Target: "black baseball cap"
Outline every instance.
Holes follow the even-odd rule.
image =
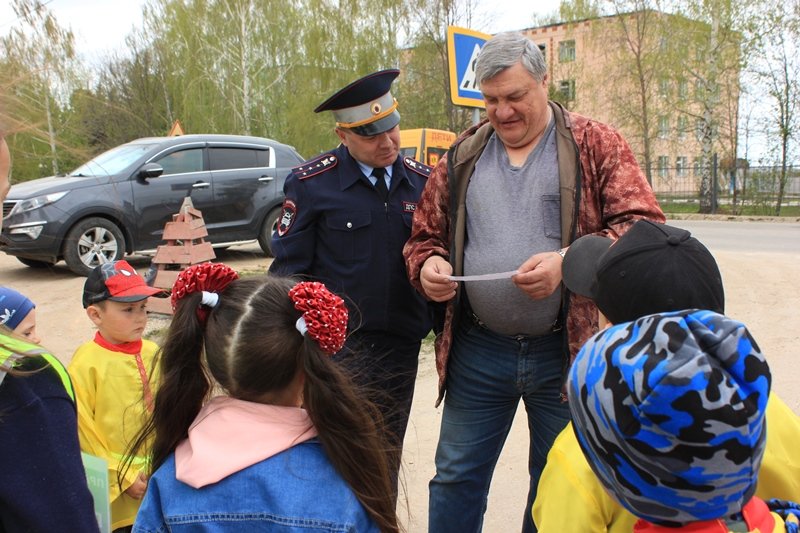
[[[338,91],[317,107],[313,112],[331,111],[339,127],[349,129],[359,135],[366,136],[376,135],[392,129],[400,123],[400,116],[397,110],[397,102],[389,91],[393,81],[401,72],[397,69],[387,69],[367,75],[349,84]]]
[[[724,290],[718,265],[708,249],[687,230],[646,220],[639,220],[617,240],[595,235],[584,236],[573,242],[567,250],[562,267],[563,282],[570,291],[592,299],[603,314],[613,323],[629,322],[646,315],[688,309],[702,309],[724,314]]]
[[[85,282],[83,294],[83,307],[86,308],[92,304],[107,300],[122,302],[136,302],[163,292],[162,289],[148,286],[145,281],[127,261],[119,260],[96,266],[89,274]]]

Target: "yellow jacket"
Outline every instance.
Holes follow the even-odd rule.
[[[637,519],[610,497],[591,469],[582,452],[570,422],[556,439],[548,455],[547,462],[540,479],[537,496],[532,509],[533,519],[540,533],[585,532],[631,533]],[[763,499],[778,498],[793,501],[800,501],[800,456],[797,452],[797,444],[800,440],[800,419],[774,392],[770,397],[766,408],[767,431],[767,444],[759,473],[756,495]]]
[[[133,524],[140,502],[123,493],[136,481],[140,472],[146,471],[146,457],[136,458],[120,483],[118,479],[128,445],[142,427],[147,413],[143,396],[143,385],[135,355],[110,350],[92,340],[78,347],[67,369],[74,385],[77,406],[79,438],[82,451],[102,458],[108,461],[112,525],[112,530]],[[143,364],[149,376],[150,387],[153,393],[156,381],[153,362],[158,346],[151,341],[143,340],[140,353]]]

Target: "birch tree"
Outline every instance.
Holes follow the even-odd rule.
[[[59,174],[58,130],[61,111],[61,102],[65,101],[72,85],[71,76],[75,58],[73,33],[62,27],[44,4],[37,0],[12,0],[12,8],[20,23],[12,27],[8,35],[0,40],[0,44],[7,69],[6,75],[16,76],[15,95],[19,107],[6,112],[25,114],[34,119],[34,124],[43,123],[42,129],[32,128],[29,132],[43,131],[49,151],[50,166],[53,174]],[[35,136],[29,139],[35,144]],[[34,155],[39,151],[32,147]]]
[[[785,9],[784,3],[768,0],[761,10],[759,34],[763,37],[763,51],[753,68],[755,77],[766,96],[766,113],[763,119],[766,129],[777,142],[770,142],[778,167],[778,192],[774,212],[775,216],[780,216],[781,209],[789,176],[790,162],[797,152],[796,145],[800,121],[798,117],[798,107],[800,103],[800,63],[798,43],[800,38],[800,12]]]
[[[669,47],[669,59],[664,63],[672,69],[672,76],[685,78],[694,88],[692,103],[681,110],[694,119],[696,132],[701,148],[699,163],[701,171],[699,191],[700,213],[709,213],[712,209],[712,172],[713,156],[719,148],[723,159],[735,160],[738,139],[738,108],[740,75],[752,50],[753,43],[750,13],[745,4],[731,0],[682,0],[678,3],[665,5],[676,14],[670,26],[670,41],[675,44]]]

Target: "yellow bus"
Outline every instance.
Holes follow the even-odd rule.
[[[435,166],[441,157],[447,150],[456,138],[456,134],[450,131],[427,128],[400,130],[400,149],[401,155],[415,159],[430,166]]]

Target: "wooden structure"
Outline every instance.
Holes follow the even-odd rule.
[[[210,242],[204,241],[208,234],[201,212],[194,208],[191,198],[186,197],[178,214],[173,215],[173,220],[166,223],[162,238],[166,243],[158,247],[151,263],[156,269],[153,286],[164,289],[169,293],[179,273],[185,268],[191,265],[209,261],[215,259],[215,253]],[[150,297],[148,303],[148,310],[152,312],[172,315],[170,298]]]

